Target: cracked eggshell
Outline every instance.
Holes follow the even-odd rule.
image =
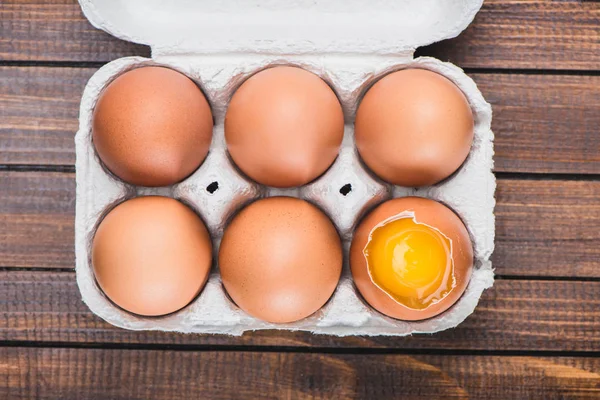
[[[433,333],[456,326],[472,313],[483,291],[494,283],[490,259],[494,242],[494,198],[495,180],[492,172],[493,136],[491,129],[491,109],[471,79],[459,67],[430,58],[346,56],[333,55],[326,57],[290,56],[233,55],[228,57],[180,56],[160,57],[154,60],[135,57],[122,58],[105,65],[94,74],[85,89],[81,105],[80,128],[76,136],[77,173],[76,232],[76,268],[78,285],[84,301],[94,313],[114,325],[133,330],[151,330],[205,333],[241,334],[248,330],[270,329],[307,330],[315,333],[338,335],[405,335],[422,332]],[[347,263],[336,291],[324,307],[316,313],[298,322],[283,324],[270,324],[252,317],[239,309],[228,299],[223,289],[217,267],[202,292],[189,306],[178,312],[159,318],[145,318],[133,315],[114,306],[101,292],[95,283],[89,261],[89,240],[99,216],[118,199],[136,195],[158,194],[183,200],[198,212],[209,228],[217,252],[220,236],[228,218],[245,204],[258,197],[282,195],[304,198],[318,205],[333,221],[344,240],[344,248],[348,247],[355,223],[364,211],[391,197],[422,196],[447,203],[466,223],[476,250],[476,266],[466,292],[449,311],[427,320],[408,322],[389,318],[369,307],[355,290]],[[345,132],[340,155],[329,170],[317,180],[299,188],[274,190],[249,181],[239,173],[227,157],[223,125],[227,103],[240,80],[275,63],[301,66],[331,82],[339,97],[346,116]],[[133,187],[115,179],[105,171],[94,153],[91,138],[91,113],[101,90],[118,75],[133,68],[149,65],[163,65],[185,73],[201,87],[212,106],[215,123],[211,148],[207,159],[194,174],[182,182],[173,186],[158,188]],[[417,189],[385,184],[366,171],[355,152],[353,120],[358,97],[369,84],[380,76],[401,68],[425,68],[446,76],[465,93],[475,117],[475,135],[469,158],[456,174],[438,185]],[[350,191],[340,191],[345,186]]]
[[[428,57],[412,59],[416,47],[457,35],[467,26],[481,6],[482,0],[352,0],[279,2],[260,0],[195,1],[131,0],[79,0],[84,12],[94,25],[126,40],[150,44],[153,58],[125,57],[106,64],[91,77],[83,93],[80,109],[80,126],[75,138],[77,192],[75,226],[76,276],[82,299],[92,312],[113,325],[131,330],[149,330],[240,335],[246,331],[265,329],[301,330],[338,336],[357,335],[403,335],[438,332],[456,326],[472,313],[483,291],[494,283],[490,258],[494,245],[494,216],[493,133],[491,129],[491,109],[472,80],[459,67]],[[471,235],[475,249],[475,266],[471,280],[464,294],[449,311],[424,321],[400,321],[376,312],[363,301],[354,286],[346,259],[340,281],[331,299],[316,313],[295,323],[273,324],[256,319],[236,307],[225,294],[216,264],[203,291],[191,304],[178,312],[157,318],[140,317],[119,309],[103,295],[95,282],[90,262],[90,239],[100,216],[116,202],[136,195],[163,195],[182,200],[200,214],[212,235],[216,252],[226,222],[240,207],[259,197],[285,195],[306,199],[319,206],[331,219],[343,237],[344,254],[348,254],[349,243],[357,220],[366,210],[389,198],[416,195],[444,202],[460,215]],[[331,85],[341,102],[345,117],[344,136],[340,155],[323,176],[300,188],[274,190],[252,182],[238,172],[228,158],[224,137],[224,118],[228,103],[239,83],[256,72],[273,65],[299,66],[318,75]],[[192,175],[176,185],[157,188],[142,188],[123,183],[105,170],[94,151],[91,138],[92,112],[103,88],[121,74],[134,68],[151,65],[172,68],[191,78],[203,91],[211,106],[214,119],[213,138],[207,159]],[[386,184],[364,169],[354,149],[354,117],[360,94],[375,80],[387,73],[404,68],[425,68],[443,75],[459,87],[467,98],[475,116],[475,135],[469,156],[456,174],[436,185],[417,189]]]
[[[473,253],[472,244],[467,230],[458,216],[451,210],[442,204],[433,200],[416,197],[405,197],[390,200],[380,205],[367,215],[359,225],[355,233],[350,250],[350,264],[354,282],[364,299],[374,308],[385,315],[402,320],[413,321],[428,319],[445,311],[455,304],[465,291],[471,277],[473,266]],[[455,285],[445,297],[423,309],[413,309],[397,301],[387,292],[374,281],[370,273],[367,258],[364,253],[374,231],[377,227],[396,218],[412,218],[416,223],[426,225],[438,231],[450,241],[450,255],[453,265],[453,278]]]

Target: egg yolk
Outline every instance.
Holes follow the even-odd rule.
[[[399,218],[376,226],[371,233],[370,238],[363,252],[366,258],[368,270],[373,283],[402,305],[414,309],[424,309],[447,296],[456,284],[454,274],[450,240],[440,232],[427,225],[418,223],[411,218]]]

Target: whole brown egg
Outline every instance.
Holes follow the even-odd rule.
[[[430,318],[443,312],[455,304],[467,288],[473,270],[473,250],[468,231],[458,216],[446,206],[433,200],[415,197],[391,199],[377,207],[362,220],[355,232],[350,249],[350,266],[355,285],[368,304],[380,312],[391,317],[403,320],[420,320]]]
[[[355,121],[355,135],[357,149],[364,163],[380,178],[392,184],[411,187],[432,185],[448,177],[458,169],[468,156],[474,136],[474,122],[472,110],[463,92],[452,82],[442,75],[423,69],[406,69],[388,74],[375,83],[365,94],[358,108]]]
[[[212,138],[213,119],[210,107],[203,93],[193,81],[183,74],[169,68],[149,66],[131,70],[120,75],[103,90],[99,98],[93,114],[93,143],[100,159],[111,172],[125,182],[136,185],[157,187],[170,185],[179,182],[194,172],[206,158]]]
[[[240,212],[225,230],[219,252],[219,267],[224,287],[234,302],[242,309],[254,317],[273,323],[283,323],[296,321],[305,318],[320,309],[332,295],[340,278],[342,267],[342,247],[337,231],[327,216],[315,206],[303,200],[289,197],[271,197],[254,202]]]
[[[128,200],[118,205],[108,213],[99,225],[93,240],[92,251],[92,264],[97,283],[108,298],[118,306],[130,312],[145,316],[159,316],[174,312],[186,306],[198,295],[206,283],[212,262],[212,246],[208,231],[200,218],[188,207],[176,200],[170,198],[154,196],[148,196]]]
[[[317,75],[297,67],[279,66],[263,70],[250,77],[235,92],[230,102],[226,113],[224,130],[228,151],[235,164],[249,177],[259,183],[275,187],[292,187],[304,185],[324,173],[337,157],[343,137],[344,127],[344,118],[342,108],[333,90]]]

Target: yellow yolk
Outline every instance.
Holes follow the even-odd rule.
[[[427,225],[417,223],[411,218],[399,218],[376,226],[371,233],[370,238],[363,252],[366,258],[369,273],[373,282],[399,303],[413,309],[424,309],[433,303],[442,299],[451,291],[455,284],[450,240],[443,234]]]

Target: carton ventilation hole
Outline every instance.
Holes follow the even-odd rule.
[[[344,195],[342,196],[347,196],[352,190],[352,185],[348,183],[348,184],[343,185],[339,190],[340,194]]]
[[[209,184],[206,188],[206,189],[209,194],[213,194],[219,189],[219,185],[217,181],[213,181],[213,182]]]

